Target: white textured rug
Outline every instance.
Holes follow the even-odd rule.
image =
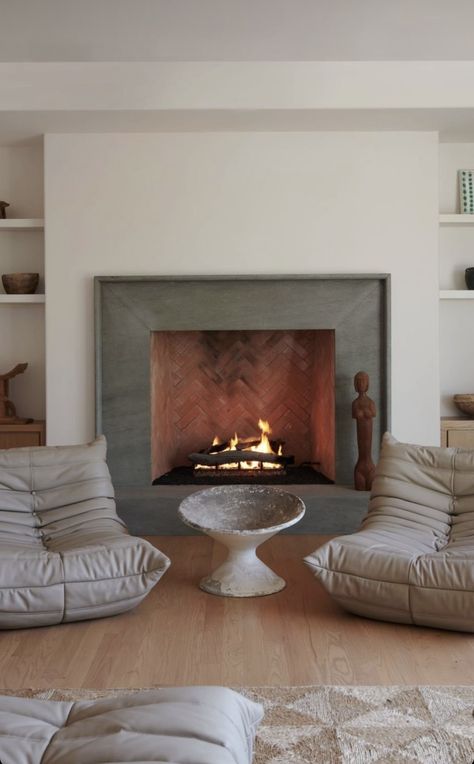
[[[465,686],[414,687],[400,686],[309,686],[299,687],[235,688],[265,706],[265,716],[257,735],[254,764],[474,764],[474,688]],[[134,690],[51,690],[0,691],[4,694],[59,700],[88,699],[133,692],[142,687]]]

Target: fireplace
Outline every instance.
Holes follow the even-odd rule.
[[[253,438],[259,419],[269,420],[273,438],[285,441],[284,452],[294,456],[296,465],[307,461],[339,485],[350,485],[357,454],[355,426],[351,416],[354,374],[362,368],[371,378],[370,396],[375,400],[378,414],[374,424],[374,458],[383,431],[389,426],[389,353],[388,332],[389,276],[360,274],[347,276],[141,277],[96,277],[96,398],[97,430],[108,438],[108,460],[115,485],[130,488],[150,486],[153,479],[186,462],[188,454],[209,448],[215,435],[224,441],[238,431],[240,438]],[[196,426],[176,428],[180,383],[170,379],[180,346],[185,365],[191,363],[191,378],[198,381],[195,399],[183,400],[183,416],[196,421]],[[275,398],[267,378],[263,397],[253,373],[263,374],[254,352],[264,344],[283,348],[274,376],[281,388]],[[296,373],[300,348],[305,348],[308,372],[304,381]],[[208,399],[204,418],[195,416],[203,389]],[[244,386],[246,407],[239,403],[237,394]],[[217,367],[220,371],[220,384],[212,379]],[[242,361],[234,362],[239,353]]]
[[[330,482],[335,478],[335,383],[334,372],[335,330],[280,330],[162,331],[152,332],[150,348],[151,368],[151,412],[152,470],[157,484],[255,482],[273,483]]]

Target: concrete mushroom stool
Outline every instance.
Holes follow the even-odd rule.
[[[230,485],[216,487],[199,491],[187,497],[180,505],[179,515],[184,523],[207,534],[228,548],[228,558],[212,574],[200,580],[200,588],[212,594],[236,597],[252,597],[277,593],[287,584],[256,556],[257,547],[280,531],[297,523],[305,514],[305,505],[298,496],[266,486]]]

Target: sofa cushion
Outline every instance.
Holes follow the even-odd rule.
[[[0,451],[0,628],[15,628],[44,625],[116,614],[137,605],[164,573],[170,561],[146,540],[131,537],[115,509],[114,493],[106,461],[106,440],[102,435],[89,445],[25,448]]]
[[[93,701],[59,702],[0,696],[0,761],[4,764],[94,764],[128,762],[154,763],[169,762],[176,764],[250,764],[256,728],[263,715],[261,706],[228,689],[220,687],[183,687],[147,691]]]
[[[451,448],[423,447],[400,443],[387,433],[383,440],[381,456],[376,469],[368,513],[358,533],[331,540],[305,560],[335,599],[349,611],[374,618],[474,632],[474,452]]]

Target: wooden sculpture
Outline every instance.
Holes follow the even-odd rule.
[[[10,206],[9,203],[8,203],[4,201],[0,201],[0,217],[1,219],[5,219],[6,217],[6,208]]]
[[[372,442],[373,420],[376,415],[376,407],[374,402],[367,394],[369,387],[369,377],[366,372],[360,371],[354,376],[354,386],[358,396],[352,403],[352,417],[356,420],[357,430],[358,458],[354,472],[354,483],[356,490],[371,490],[375,466],[372,460]]]
[[[0,424],[21,424],[30,423],[34,420],[30,419],[19,418],[16,414],[16,409],[13,403],[9,398],[9,383],[11,379],[24,372],[28,365],[27,363],[18,364],[7,373],[0,375]]]

